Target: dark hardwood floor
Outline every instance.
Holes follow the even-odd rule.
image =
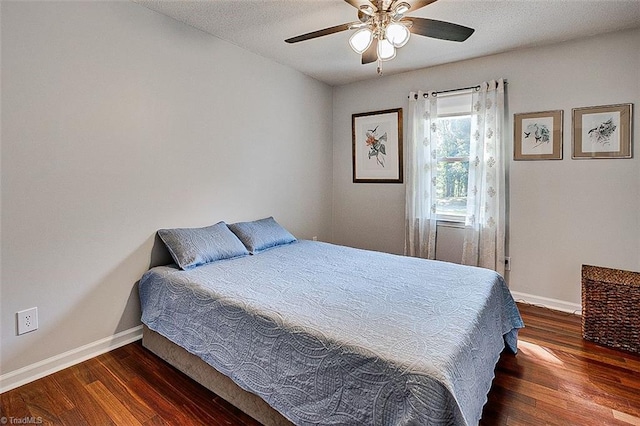
[[[503,354],[496,369],[496,376],[480,423],[484,426],[505,425],[640,425],[640,356],[603,347],[581,340],[580,317],[542,308],[518,304],[527,327],[520,332],[519,355]],[[41,420],[41,424],[80,425],[187,425],[192,424],[215,425],[260,425],[258,423],[153,355],[136,342],[0,395],[0,417],[4,416],[7,424],[14,420]]]

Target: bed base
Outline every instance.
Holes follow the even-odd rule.
[[[241,388],[227,376],[221,373],[198,357],[190,353],[161,335],[143,325],[143,346],[171,365],[228,402],[266,426],[293,426],[291,422],[270,406],[260,397]]]

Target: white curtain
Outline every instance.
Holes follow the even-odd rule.
[[[435,259],[436,221],[436,201],[437,143],[437,98],[435,92],[411,92],[409,98],[409,114],[408,121],[410,132],[408,136],[407,159],[406,205],[405,210],[406,214],[405,255],[430,259]]]
[[[505,168],[503,152],[504,90],[504,83],[502,79],[497,81],[483,82],[480,89],[473,94],[471,140],[469,163],[467,210],[465,222],[465,234],[462,264],[488,268],[504,274],[505,219]]]

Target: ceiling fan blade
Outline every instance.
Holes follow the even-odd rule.
[[[461,42],[466,40],[474,33],[474,29],[460,25],[447,22],[424,18],[408,17],[406,19],[412,22],[410,29],[412,33],[428,37],[445,40]]]
[[[416,10],[426,6],[438,0],[411,0],[407,1],[410,5],[409,13],[410,12],[412,12]]]
[[[362,54],[362,65],[378,61],[377,60],[377,51],[378,39],[374,37],[371,44],[367,50]]]
[[[290,43],[295,43],[316,38],[332,34],[350,29],[351,26],[361,24],[360,22],[353,22],[351,23],[343,24],[315,31],[294,37],[285,40],[285,42]]]

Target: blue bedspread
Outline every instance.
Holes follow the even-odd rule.
[[[250,256],[216,262],[185,271],[170,267],[154,267],[142,277],[139,287],[144,324],[205,361],[232,379],[241,387],[256,394],[297,425],[474,425],[478,423],[494,374],[494,367],[506,343],[515,353],[517,341],[517,329],[524,326],[511,294],[500,276],[490,270],[356,249],[312,241],[299,241]]]

